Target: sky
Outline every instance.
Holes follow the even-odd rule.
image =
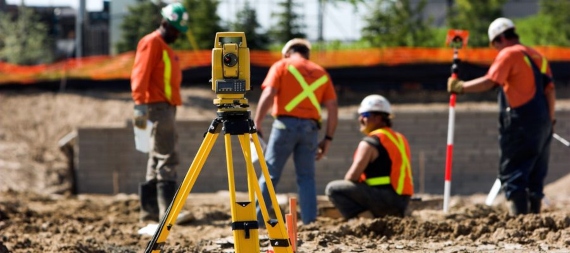
[[[360,6],[356,9],[351,5],[347,3],[329,3],[325,6],[324,25],[324,40],[340,40],[345,41],[358,39],[360,36],[360,31],[364,24],[363,18],[366,14],[367,8]],[[319,0],[306,0],[302,1],[297,1],[298,6],[296,11],[303,16],[306,27],[305,32],[309,40],[316,40],[318,36],[318,4]],[[277,4],[281,0],[248,0],[251,6],[255,6],[259,24],[266,30],[277,21],[271,19],[271,14],[280,10]],[[247,0],[220,0],[220,4],[218,9],[218,13],[223,20],[230,21],[234,21],[237,12],[242,9]],[[18,4],[23,3],[29,6],[70,6],[75,9],[79,6],[79,0],[6,0],[6,4]],[[103,7],[103,0],[85,0],[87,11],[100,11]]]

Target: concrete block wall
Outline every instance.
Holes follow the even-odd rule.
[[[78,128],[76,168],[77,189],[79,193],[94,193],[111,194],[119,192],[137,193],[139,182],[144,181],[147,155],[135,150],[133,132],[131,126],[119,128]],[[496,178],[498,163],[497,124],[497,113],[493,111],[472,111],[466,110],[456,112],[453,164],[451,194],[460,195],[488,192]],[[440,110],[429,112],[400,112],[394,120],[394,128],[406,136],[411,146],[413,175],[416,193],[443,194],[448,118],[448,110]],[[324,188],[329,181],[342,178],[352,162],[352,156],[355,148],[362,137],[355,119],[341,119],[332,145],[326,159],[317,162],[316,182],[318,194],[324,194]],[[207,155],[206,160],[193,187],[192,192],[213,192],[221,190],[228,190],[228,182],[224,136],[219,135],[211,151],[201,150]],[[178,167],[179,183],[182,182],[200,148],[204,134],[211,122],[207,121],[178,121],[180,166]],[[546,183],[552,182],[570,172],[570,149],[553,139],[551,146],[550,169]],[[234,178],[237,191],[247,191],[247,185],[244,158],[236,136],[231,138]],[[277,193],[297,192],[292,159],[289,159],[277,189]],[[570,111],[557,112],[558,122],[555,130],[565,138],[570,138]],[[264,126],[265,133],[269,133],[272,120],[267,119]],[[256,175],[260,175],[259,164],[255,163]]]

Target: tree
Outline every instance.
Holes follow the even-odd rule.
[[[158,5],[150,0],[136,0],[139,2],[135,5],[128,7],[129,13],[125,16],[121,25],[122,37],[116,46],[119,53],[136,50],[139,40],[146,35],[158,28],[162,19],[160,12],[163,5]]]
[[[17,18],[9,14],[2,14],[0,17],[0,60],[5,60],[10,63],[24,65],[32,65],[42,63],[50,63],[54,60],[52,50],[46,50],[46,45],[53,45],[48,37],[48,27],[43,23],[39,19],[32,9],[21,5],[18,9],[18,13]]]
[[[386,0],[379,0],[369,17],[365,18],[366,25],[362,30],[362,39],[374,47],[401,46],[440,46],[442,42],[438,42],[434,35],[434,30],[427,24],[431,21],[421,16],[426,4],[425,0],[420,1],[414,8],[410,0],[402,0],[397,2]]]
[[[257,15],[255,10],[250,6],[249,1],[246,1],[244,8],[237,14],[237,21],[230,25],[233,31],[242,31],[245,33],[248,47],[252,49],[268,50],[269,39],[268,35],[260,30],[261,26],[257,20]]]
[[[189,28],[188,33],[183,35],[174,43],[173,48],[180,49],[208,49],[213,47],[216,33],[227,29],[221,26],[221,18],[217,13],[217,9],[219,4],[219,0],[184,0],[184,4],[188,12],[189,16],[188,24]]]
[[[469,37],[469,47],[489,47],[488,28],[491,22],[495,19],[502,16],[502,7],[507,0],[456,0],[454,5],[448,10],[448,25],[450,28],[457,29],[468,30],[470,34]]]
[[[285,0],[277,4],[282,8],[282,12],[272,13],[272,17],[277,17],[278,21],[274,28],[269,31],[270,36],[275,43],[285,43],[291,39],[296,38],[305,38],[306,36],[304,32],[305,26],[302,22],[303,22],[301,15],[297,14],[294,9],[298,5],[292,0]]]
[[[540,10],[538,14],[530,17],[516,20],[515,23],[517,32],[520,36],[523,43],[530,45],[545,45],[570,46],[570,28],[567,24],[570,22],[570,18],[567,14],[570,10],[570,2],[563,0],[540,0]]]

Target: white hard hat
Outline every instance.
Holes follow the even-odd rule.
[[[295,45],[302,45],[306,46],[310,51],[311,47],[311,43],[308,40],[300,38],[296,38],[289,40],[282,49],[282,55],[285,55],[290,48]]]
[[[369,112],[382,112],[390,114],[392,114],[392,112],[390,104],[387,99],[380,95],[373,94],[368,96],[363,99],[358,109],[358,113]]]
[[[492,41],[498,36],[507,30],[515,27],[514,23],[509,19],[502,17],[495,19],[490,25],[488,29],[489,42],[490,41]]]

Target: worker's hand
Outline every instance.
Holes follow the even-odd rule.
[[[460,80],[456,78],[451,78],[451,76],[448,80],[447,87],[448,92],[451,93],[459,94],[463,93],[463,81]]]
[[[332,140],[324,139],[318,144],[318,151],[317,149],[316,159],[317,161],[325,157],[331,144]]]
[[[139,105],[135,105],[134,107],[134,111],[133,124],[137,127],[142,129],[146,129],[146,126],[148,118],[148,106],[145,104],[141,104]]]

